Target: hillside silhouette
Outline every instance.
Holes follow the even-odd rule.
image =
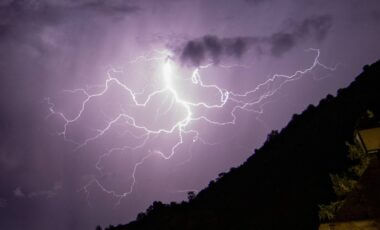
[[[189,202],[164,204],[156,201],[145,212],[138,215],[136,220],[124,225],[106,227],[110,230],[153,230],[227,229],[235,230],[240,229],[318,229],[319,222],[318,213],[320,204],[326,204],[335,199],[329,174],[342,172],[353,164],[347,157],[348,148],[345,142],[353,142],[353,134],[358,121],[368,110],[373,111],[376,117],[380,115],[380,61],[369,66],[365,66],[362,73],[346,88],[338,90],[336,97],[329,95],[320,101],[318,106],[309,105],[301,115],[294,115],[288,125],[279,132],[273,131],[269,134],[267,140],[260,149],[256,150],[240,167],[231,168],[229,172],[220,174],[219,178],[209,183],[208,187],[196,194],[189,194]]]

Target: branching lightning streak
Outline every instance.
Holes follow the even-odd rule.
[[[136,173],[139,167],[148,159],[153,155],[157,155],[163,159],[168,160],[174,155],[176,151],[184,142],[184,135],[193,135],[193,142],[199,141],[204,144],[214,145],[216,143],[210,143],[200,137],[199,130],[189,129],[189,123],[202,120],[212,125],[222,126],[235,124],[237,118],[236,111],[239,110],[263,114],[263,104],[270,102],[268,99],[281,89],[287,83],[300,79],[305,74],[310,72],[318,66],[330,71],[334,71],[337,67],[329,67],[319,62],[320,52],[317,48],[308,50],[317,53],[311,66],[302,70],[298,70],[291,75],[275,74],[251,90],[241,93],[237,93],[214,84],[205,84],[202,80],[200,70],[208,68],[214,64],[212,63],[195,68],[190,79],[192,84],[207,89],[217,90],[219,97],[219,102],[215,104],[209,104],[206,102],[194,102],[185,100],[181,98],[173,81],[174,74],[173,69],[174,62],[166,52],[155,51],[161,55],[157,57],[150,57],[140,56],[129,63],[135,63],[141,61],[162,63],[162,71],[161,76],[165,86],[160,89],[156,90],[147,95],[144,101],[138,101],[137,96],[143,93],[134,91],[112,74],[119,71],[113,69],[107,73],[107,77],[104,84],[97,93],[90,93],[88,89],[81,88],[72,90],[65,92],[74,93],[82,93],[85,97],[81,104],[79,111],[74,117],[70,118],[62,112],[56,110],[55,105],[49,98],[46,99],[48,104],[50,113],[49,116],[55,115],[63,119],[64,123],[62,130],[58,134],[63,136],[64,140],[74,143],[76,146],[75,150],[79,150],[87,145],[91,142],[100,138],[109,131],[120,121],[125,121],[125,123],[134,129],[142,131],[143,135],[136,135],[128,131],[125,132],[140,142],[136,145],[111,148],[106,152],[99,156],[95,167],[101,175],[106,175],[102,167],[102,163],[104,159],[119,151],[135,151],[145,146],[152,137],[162,134],[174,134],[178,135],[178,141],[170,148],[170,152],[166,153],[159,150],[151,149],[139,161],[135,163],[130,177],[132,181],[130,185],[129,190],[123,193],[118,193],[105,187],[95,176],[89,180],[80,191],[84,191],[89,196],[89,187],[94,184],[106,193],[118,198],[117,205],[120,204],[121,200],[133,192],[136,181]],[[67,133],[68,129],[78,121],[86,109],[89,102],[104,95],[109,91],[111,83],[119,86],[129,94],[133,101],[133,106],[138,107],[145,107],[153,98],[164,95],[161,105],[170,100],[170,106],[164,110],[158,107],[155,116],[156,117],[169,113],[171,109],[174,105],[179,106],[186,112],[185,116],[169,128],[153,129],[136,121],[136,118],[124,111],[109,120],[104,128],[96,130],[97,134],[79,143],[68,136]],[[197,107],[201,107],[205,109],[225,109],[226,102],[234,105],[230,111],[231,120],[224,122],[216,121],[202,115],[197,116],[193,114],[193,108]],[[235,66],[219,65],[220,68],[246,68],[246,66]],[[252,108],[258,106],[259,110]],[[278,83],[275,87],[273,83]],[[170,94],[170,98],[166,95]]]

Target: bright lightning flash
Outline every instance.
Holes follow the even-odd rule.
[[[77,150],[84,147],[93,141],[100,139],[103,135],[111,130],[118,122],[123,121],[130,127],[141,132],[140,136],[128,131],[127,132],[140,143],[134,145],[128,145],[121,147],[115,147],[100,155],[95,166],[101,175],[105,175],[104,169],[102,163],[104,159],[111,156],[113,152],[124,151],[135,151],[147,146],[149,141],[160,135],[170,134],[177,135],[178,141],[170,147],[171,151],[166,153],[155,149],[147,149],[147,154],[134,164],[131,176],[132,181],[130,185],[129,190],[122,193],[118,193],[102,184],[98,177],[94,176],[85,184],[81,190],[89,196],[89,186],[96,185],[106,193],[112,195],[118,199],[117,206],[124,197],[132,193],[136,182],[136,171],[143,163],[153,155],[157,155],[166,160],[170,159],[175,153],[178,147],[184,144],[184,135],[191,135],[194,143],[198,141],[203,144],[212,145],[216,143],[209,143],[201,138],[198,130],[188,128],[190,123],[202,120],[212,125],[224,126],[225,125],[234,125],[237,118],[235,114],[237,110],[249,112],[259,113],[263,112],[262,108],[265,103],[268,103],[268,99],[281,89],[286,84],[292,81],[298,80],[318,66],[330,71],[334,71],[336,67],[328,67],[319,62],[320,51],[317,49],[309,49],[317,54],[311,66],[302,70],[297,70],[293,75],[286,75],[276,74],[252,89],[243,93],[237,93],[214,84],[205,84],[202,80],[200,71],[213,65],[212,63],[194,69],[191,76],[190,81],[192,85],[208,90],[216,90],[219,95],[219,102],[215,104],[210,104],[204,101],[198,102],[189,101],[182,98],[176,86],[176,82],[179,75],[173,59],[169,57],[167,52],[158,52],[159,57],[139,57],[129,63],[144,62],[158,62],[162,67],[161,75],[163,83],[163,87],[148,94],[144,101],[137,100],[138,93],[112,75],[120,71],[114,70],[109,72],[101,91],[96,93],[90,93],[88,89],[83,88],[67,91],[71,93],[82,93],[85,97],[81,104],[80,110],[73,118],[69,118],[64,112],[57,111],[53,102],[48,98],[46,99],[49,106],[50,113],[49,116],[54,115],[63,119],[64,123],[63,129],[59,134],[63,136],[65,140],[75,143]],[[172,97],[171,107],[163,112],[157,113],[158,117],[170,112],[170,108],[174,106],[180,107],[185,111],[185,115],[169,128],[154,129],[137,121],[137,118],[124,110],[116,116],[110,119],[104,128],[97,130],[97,134],[79,143],[68,137],[67,131],[78,122],[85,111],[89,102],[97,98],[103,97],[107,92],[111,90],[111,84],[115,84],[121,87],[125,92],[129,94],[133,101],[133,105],[137,108],[144,108],[154,99],[161,98],[168,94]],[[206,110],[211,109],[228,109],[231,117],[229,121],[225,122],[221,122],[211,119],[204,115],[193,115],[193,109],[197,107],[201,107]],[[227,66],[219,65],[220,68],[244,67],[238,66]],[[260,110],[253,109],[254,106],[260,106]],[[228,102],[232,107],[225,106]],[[157,111],[162,110],[159,107]]]

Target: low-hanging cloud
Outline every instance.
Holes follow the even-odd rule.
[[[198,66],[204,61],[207,56],[210,56],[214,62],[219,62],[219,59],[223,56],[230,56],[234,57],[239,58],[247,51],[248,47],[247,48],[248,43],[246,38],[241,37],[235,38],[225,38],[221,39],[216,36],[211,35],[207,35],[202,38],[198,40],[193,40],[188,42],[185,46],[181,54],[181,60],[184,62],[190,61],[194,65]]]
[[[180,59],[183,63],[198,66],[205,62],[206,60],[211,59],[212,62],[217,63],[224,57],[241,58],[248,50],[253,49],[257,51],[261,54],[268,54],[275,57],[280,57],[300,43],[307,40],[313,40],[319,42],[323,41],[332,25],[332,18],[328,15],[322,15],[318,16],[313,16],[302,21],[301,23],[295,24],[288,30],[282,30],[268,36],[221,38],[213,35],[209,35],[196,39],[188,41],[181,50],[180,55]]]

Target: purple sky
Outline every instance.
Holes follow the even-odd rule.
[[[94,229],[97,224],[103,225],[127,223],[156,200],[167,202],[185,200],[187,190],[199,191],[220,173],[239,165],[261,145],[270,131],[284,127],[294,114],[302,112],[308,104],[315,104],[329,93],[335,95],[337,89],[348,85],[361,70],[362,66],[380,59],[380,5],[377,0],[367,0],[365,4],[358,0],[243,0],[239,1],[221,0],[134,0],[1,0],[0,5],[0,201],[0,229],[54,229],[61,230]],[[310,69],[307,73],[293,75],[298,70],[304,71]]]

